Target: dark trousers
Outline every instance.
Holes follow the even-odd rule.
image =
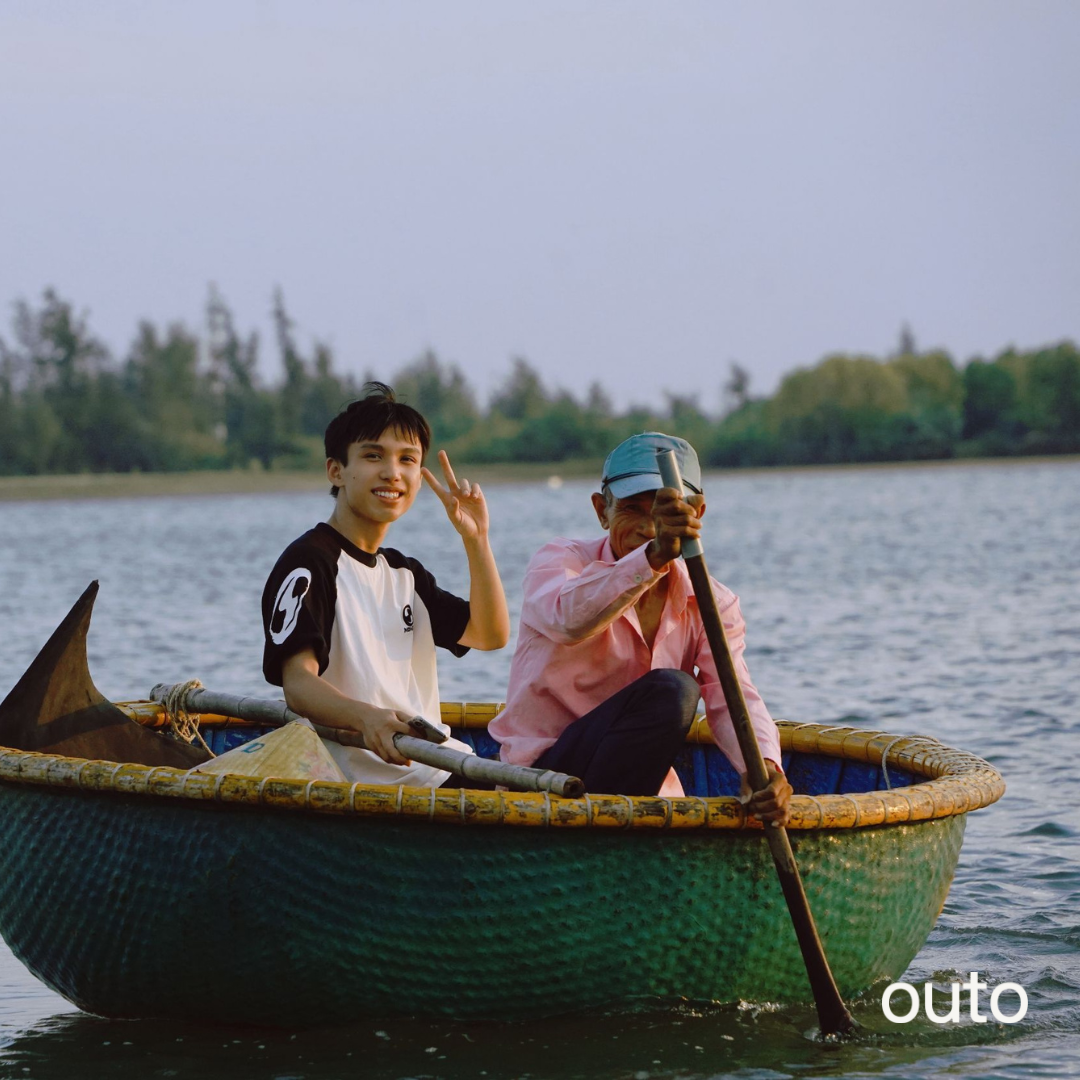
[[[567,727],[555,743],[534,762],[533,766],[581,777],[588,792],[633,795],[656,795],[683,744],[700,698],[700,688],[693,676],[676,669],[656,669],[644,675]]]

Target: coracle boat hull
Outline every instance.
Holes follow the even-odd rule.
[[[185,766],[210,755],[155,732],[165,718],[155,702],[113,706],[94,689],[86,664],[85,641],[96,586],[89,587],[0,709],[0,810],[0,931],[16,956],[44,983],[86,1011],[112,1017],[159,1017],[291,1027],[343,1023],[392,1014],[510,1019],[648,1002],[681,1000],[807,1002],[813,997],[761,829],[732,796],[734,775],[699,720],[676,767],[688,796],[674,799],[595,794],[572,800],[534,793],[420,789],[191,772]],[[847,998],[901,974],[927,937],[944,903],[959,855],[966,813],[995,801],[1005,789],[1000,775],[983,760],[925,738],[779,722],[785,769],[795,788],[789,832],[815,919],[840,991]],[[495,750],[485,728],[499,706],[443,705],[443,719],[483,755]],[[264,730],[224,717],[202,717],[204,733],[215,754]]]
[[[658,999],[808,1001],[811,996],[790,921],[761,833],[749,830],[684,831],[591,829],[457,828],[434,822],[263,812],[255,808],[0,783],[0,928],[20,960],[49,986],[86,1011],[108,1016],[212,1019],[280,1026],[344,1023],[382,1014],[417,1014],[510,1019]],[[848,998],[880,980],[898,978],[928,936],[947,894],[959,854],[965,818],[957,816],[905,825],[792,833],[809,900],[841,993]]]

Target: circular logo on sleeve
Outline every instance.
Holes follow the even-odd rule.
[[[303,600],[311,584],[311,572],[305,568],[296,568],[286,577],[277,593],[270,622],[269,632],[272,643],[280,645],[287,639],[297,624]]]
[[[414,619],[413,612],[411,605],[407,604],[402,608],[402,617],[404,625],[404,632],[407,633],[413,631],[413,623]]]

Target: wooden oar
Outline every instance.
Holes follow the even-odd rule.
[[[853,1033],[857,1026],[839,994],[817,931],[786,830],[781,826],[767,821],[764,830],[803,957],[816,1005],[822,1032],[826,1035]],[[696,539],[682,542],[682,553],[692,584],[721,685],[753,790],[758,792],[768,786],[768,775],[727,642],[700,541]],[[657,451],[659,472],[665,486],[685,493],[673,450]]]
[[[568,798],[579,798],[584,792],[584,784],[579,778],[562,773],[505,763],[437,745],[445,737],[440,730],[418,716],[410,723],[423,737],[396,734],[393,742],[405,757],[470,779],[497,784],[516,790],[545,791]],[[186,692],[183,706],[192,712],[212,713],[279,727],[302,717],[281,701],[244,697],[197,687]],[[323,738],[363,748],[365,744],[360,733],[313,723],[314,730]],[[149,692],[152,700],[163,701],[171,686],[159,683]]]

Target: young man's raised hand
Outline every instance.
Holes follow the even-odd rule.
[[[427,467],[422,468],[422,474],[426,482],[443,504],[449,519],[458,533],[466,540],[483,538],[487,535],[489,524],[488,510],[485,498],[478,484],[470,484],[465,478],[459,484],[445,451],[439,451],[438,456],[446,484],[441,484]]]
[[[470,618],[459,643],[467,647],[485,650],[504,648],[510,633],[509,616],[502,585],[488,538],[489,521],[487,504],[478,484],[470,484],[465,478],[458,482],[445,451],[440,451],[438,455],[446,483],[445,488],[426,467],[422,469],[423,477],[442,503],[452,524],[463,540],[470,569]]]

